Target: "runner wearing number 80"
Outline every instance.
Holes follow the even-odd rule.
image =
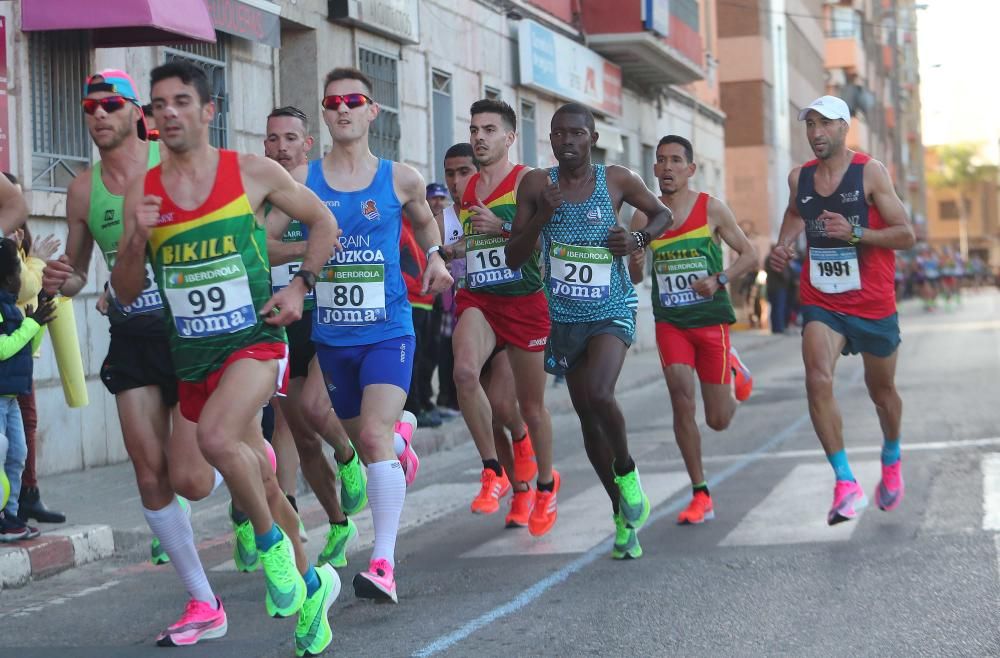
[[[902,500],[904,490],[899,457],[902,403],[893,382],[900,339],[895,300],[895,249],[910,249],[916,241],[904,207],[896,194],[884,165],[864,154],[852,152],[844,146],[851,119],[847,104],[839,98],[824,95],[799,113],[816,159],[792,170],[789,177],[790,199],[771,261],[773,268],[782,270],[792,255],[792,242],[805,229],[809,249],[801,274],[801,299],[804,324],[802,348],[810,413],[813,425],[835,473],[834,501],[827,517],[829,525],[853,519],[868,500],[852,474],[844,448],[841,416],[833,394],[834,368],[839,355],[862,353],[866,383],[883,431],[882,478],[876,489],[877,505],[885,511],[895,509]]]
[[[592,113],[582,105],[571,103],[558,108],[551,121],[550,143],[559,167],[532,171],[524,179],[512,233],[506,252],[508,265],[515,268],[527,260],[541,235],[546,267],[552,327],[546,351],[545,369],[552,374],[565,374],[573,406],[579,416],[586,452],[611,500],[616,533],[613,558],[639,558],[642,553],[635,533],[649,518],[650,503],[641,486],[637,469],[629,451],[624,418],[615,397],[615,386],[628,349],[634,339],[637,298],[622,257],[646,246],[649,233],[628,233],[618,223],[618,213],[624,202],[640,209],[649,217],[648,230],[658,235],[672,223],[672,214],[645,186],[640,176],[623,167],[591,164],[591,149],[598,139]]]
[[[673,408],[673,430],[694,489],[690,505],[677,517],[680,524],[699,524],[714,517],[714,508],[705,479],[701,456],[701,439],[696,420],[695,372],[700,380],[707,424],[719,432],[729,426],[739,401],[748,398],[753,382],[731,346],[728,325],[736,319],[725,284],[730,280],[737,280],[757,266],[757,253],[737,223],[731,210],[720,200],[689,188],[688,183],[696,171],[692,146],[686,138],[668,134],[658,144],[654,168],[663,201],[679,219],[677,225],[651,241],[653,283],[652,298],[658,350]],[[643,278],[645,251],[634,252],[629,263],[633,282],[638,283]],[[740,257],[728,268],[724,268],[720,240],[729,245]],[[638,210],[632,218],[632,229],[642,230],[648,219]],[[735,398],[731,382],[735,373]]]

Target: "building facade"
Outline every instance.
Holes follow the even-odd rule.
[[[716,64],[715,0],[627,0],[613,5],[599,0],[290,0],[177,0],[176,16],[197,24],[193,28],[163,23],[108,26],[93,24],[85,5],[99,0],[25,0],[0,6],[7,66],[7,130],[0,124],[0,162],[23,181],[31,212],[30,226],[36,235],[65,235],[65,187],[96,157],[78,105],[85,75],[109,66],[129,71],[146,97],[150,70],[168,59],[185,58],[202,66],[209,75],[218,112],[210,133],[214,145],[246,152],[262,152],[266,114],[277,105],[295,105],[311,116],[310,131],[317,140],[313,158],[329,150],[331,139],[320,119],[323,76],[336,66],[357,66],[374,80],[373,95],[383,109],[371,132],[372,149],[380,156],[410,163],[430,181],[442,179],[441,156],[451,144],[468,140],[469,106],[480,97],[502,98],[517,110],[519,121],[515,156],[527,165],[553,165],[546,126],[557,106],[572,99],[592,107],[598,119],[597,161],[625,165],[641,173],[655,190],[652,165],[656,143],[663,134],[676,133],[692,138],[700,165],[697,186],[724,198],[726,154]],[[97,376],[108,345],[107,323],[93,308],[109,273],[95,253],[86,287],[73,303],[91,404],[79,410],[66,408],[50,348],[35,365],[40,420],[39,471],[44,474],[125,460],[114,401]],[[133,11],[152,0],[103,0]],[[194,42],[188,37],[199,30],[216,36],[216,43]],[[53,3],[67,6],[61,16],[51,11]]]

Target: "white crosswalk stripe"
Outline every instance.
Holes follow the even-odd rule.
[[[833,481],[830,466],[822,463],[798,464],[771,492],[764,500],[757,504],[723,540],[721,546],[756,546],[849,540],[859,525],[857,520],[829,527],[826,520],[826,513],[832,501]],[[878,460],[857,462],[851,466],[856,479],[862,484],[869,499],[869,509],[874,505],[874,489],[880,477],[880,464]]]
[[[985,531],[1000,531],[1000,453],[990,453],[983,458],[981,464],[983,479],[983,519],[982,526]]]

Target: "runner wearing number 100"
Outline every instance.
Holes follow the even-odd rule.
[[[695,373],[700,381],[707,425],[718,432],[728,427],[739,401],[748,398],[753,382],[731,345],[728,325],[736,320],[726,283],[737,280],[757,266],[757,253],[737,223],[731,210],[720,200],[689,188],[688,183],[696,171],[692,146],[686,138],[670,134],[659,141],[654,168],[659,184],[662,202],[679,218],[675,227],[652,239],[650,247],[654,258],[652,298],[657,344],[673,410],[673,430],[694,489],[690,505],[677,517],[680,524],[699,524],[714,517],[714,508],[705,479],[701,455],[701,439],[696,420]],[[643,280],[645,249],[632,253],[629,265],[634,284]],[[729,268],[724,268],[720,239],[740,255]],[[638,209],[632,219],[632,230],[644,230],[648,220]]]
[[[896,509],[904,494],[900,457],[901,403],[894,381],[900,339],[894,292],[895,259],[893,250],[911,248],[916,241],[903,204],[896,194],[885,166],[867,155],[850,151],[845,144],[851,118],[847,104],[841,98],[822,96],[799,113],[799,120],[806,122],[806,134],[816,159],[792,170],[789,177],[790,198],[771,263],[774,268],[781,271],[793,255],[793,240],[805,229],[809,249],[801,274],[801,300],[804,325],[802,347],[810,415],[816,432],[835,473],[834,501],[826,519],[830,525],[853,519],[868,500],[851,472],[844,447],[842,420],[833,392],[834,368],[839,355],[862,353],[866,385],[876,408],[884,439],[881,456],[882,476],[876,490],[877,505],[884,511]]]

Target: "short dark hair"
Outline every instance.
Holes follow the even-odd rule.
[[[277,107],[273,109],[267,118],[283,117],[284,116],[296,118],[302,122],[304,133],[308,134],[308,118],[304,112],[296,107],[288,105],[290,106]]]
[[[7,277],[13,275],[18,269],[20,265],[20,260],[17,245],[15,241],[9,238],[0,238],[0,282],[6,282]]]
[[[515,110],[506,102],[499,99],[482,99],[473,103],[470,108],[470,115],[474,116],[478,114],[489,113],[494,113],[499,115],[506,126],[510,131],[516,131],[517,125],[517,120]]]
[[[444,156],[445,159],[460,157],[468,157],[475,160],[474,150],[471,144],[467,142],[462,142],[449,147]]]
[[[682,146],[686,159],[689,164],[694,162],[693,148],[691,142],[687,139],[681,136],[671,134],[663,137],[659,142],[657,146],[657,150],[661,146],[668,144],[677,144]]]
[[[596,124],[593,114],[590,109],[583,105],[578,103],[568,103],[559,107],[553,115],[553,122],[558,115],[567,114],[582,116],[589,131],[592,133],[596,132]]]
[[[366,88],[369,94],[373,94],[373,84],[370,78],[360,70],[352,67],[338,67],[330,71],[326,76],[323,87],[325,95],[326,88],[332,83],[341,80],[355,80],[361,82]]]
[[[178,78],[183,84],[195,87],[202,105],[208,104],[211,100],[211,88],[206,74],[203,69],[196,65],[182,59],[175,59],[153,69],[151,73],[151,87],[163,80],[171,78]]]

